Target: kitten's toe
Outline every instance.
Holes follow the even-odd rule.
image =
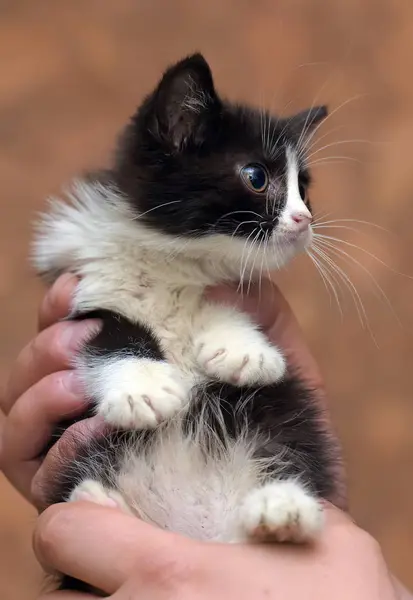
[[[269,483],[262,487],[251,492],[247,498],[241,510],[241,527],[246,537],[251,540],[260,541],[288,542],[301,543],[310,541],[315,538],[322,528],[323,524],[323,514],[320,502],[303,487],[298,482],[290,480]]]
[[[132,513],[121,495],[117,491],[105,488],[100,482],[91,479],[87,479],[76,486],[70,495],[68,501],[72,502],[77,501],[86,501],[91,502],[105,506],[114,508],[118,508],[130,514]]]
[[[116,377],[109,381],[109,385],[102,398],[98,403],[97,410],[106,422],[116,427],[127,429],[143,429],[155,427],[164,420],[172,417],[187,406],[190,396],[190,387],[176,366],[161,361],[141,360],[132,359],[119,366]]]
[[[262,335],[254,330],[246,332],[242,330],[234,332],[224,333],[208,332],[199,338],[197,348],[197,362],[209,377],[238,385],[268,384],[277,382],[284,376],[286,369],[286,362],[280,351],[269,343]]]

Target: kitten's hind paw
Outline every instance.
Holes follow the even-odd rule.
[[[321,530],[323,525],[323,514],[320,502],[296,481],[292,480],[271,482],[258,489],[252,491],[246,499],[241,511],[241,528],[246,538],[253,541],[305,543],[314,539]]]
[[[87,479],[76,486],[70,495],[68,501],[87,501],[113,508],[118,508],[131,515],[131,511],[123,498],[117,491],[111,489],[107,489],[99,482],[91,479]]]

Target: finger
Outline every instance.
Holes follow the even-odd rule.
[[[84,398],[82,389],[74,371],[65,371],[51,374],[33,386],[20,397],[10,412],[4,432],[4,442],[11,456],[18,461],[30,460],[38,456],[45,446],[51,434],[57,423],[81,413],[86,407],[87,403]]]
[[[16,366],[11,375],[6,393],[2,399],[1,409],[7,414],[19,396],[44,377],[54,372],[72,368],[73,359],[77,351],[87,340],[96,335],[101,326],[100,321],[92,319],[78,322],[64,322],[56,324],[43,331],[22,350],[16,362]]]
[[[11,410],[8,418],[4,424],[1,441],[0,456],[4,473],[25,497],[30,497],[30,483],[33,476],[40,464],[39,456],[49,440],[57,423],[67,418],[71,418],[81,413],[86,408],[86,401],[73,371],[65,371],[49,375],[33,386],[21,396]]]
[[[72,298],[77,285],[78,279],[72,274],[67,273],[58,278],[51,288],[47,292],[42,302],[39,310],[38,323],[39,330],[43,330],[68,315],[70,311]]]
[[[273,282],[267,279],[263,279],[259,284],[255,283],[251,285],[247,293],[243,293],[241,289],[225,285],[209,288],[206,293],[208,298],[212,301],[235,306],[241,310],[250,314],[254,321],[260,325],[265,331],[273,325],[279,313],[285,311],[291,313],[291,309],[278,288]]]
[[[53,592],[40,596],[37,600],[92,600],[98,598],[98,596],[83,593],[79,592],[63,591],[59,591]]]
[[[115,593],[133,573],[138,582],[160,572],[165,576],[165,569],[172,568],[171,562],[175,558],[182,562],[197,544],[172,533],[163,531],[115,509],[104,507],[90,503],[75,502],[62,505],[54,505],[40,516],[34,535],[34,550],[39,561],[46,569],[61,572],[81,580],[109,594]]]
[[[41,464],[31,478],[30,496],[37,509],[44,510],[51,504],[50,499],[54,494],[54,487],[57,481],[61,480],[61,475],[76,458],[79,448],[86,444],[92,439],[105,435],[108,431],[108,427],[100,417],[96,416],[79,421],[69,427],[49,451]]]

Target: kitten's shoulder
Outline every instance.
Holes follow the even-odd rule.
[[[31,251],[31,260],[37,272],[49,283],[55,280],[62,272],[76,270],[78,264],[101,257],[103,245],[113,239],[124,238],[131,226],[132,215],[128,204],[115,187],[109,170],[87,174],[74,180],[64,188],[61,196],[48,198],[48,211],[40,215],[35,225],[35,233]]]

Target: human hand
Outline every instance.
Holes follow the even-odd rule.
[[[115,509],[80,502],[52,506],[39,518],[34,537],[34,549],[39,560],[47,572],[64,572],[120,600],[147,598],[154,600],[179,599],[267,599],[301,600],[313,598],[320,600],[363,600],[367,599],[396,600],[397,595],[379,547],[371,537],[353,524],[347,515],[329,505],[326,510],[326,527],[314,546],[217,544],[196,542],[175,534],[163,531]],[[93,600],[94,595],[71,592],[50,592],[37,600]]]
[[[43,505],[43,492],[41,467],[42,459],[40,455],[46,446],[57,423],[66,418],[74,417],[82,413],[86,407],[85,399],[71,367],[71,361],[76,351],[82,343],[97,330],[99,323],[91,320],[82,322],[56,322],[69,313],[71,297],[76,285],[76,278],[64,274],[46,294],[39,311],[39,333],[20,353],[14,365],[4,394],[0,399],[0,407],[5,416],[0,422],[0,465],[7,478],[27,499],[39,507]],[[89,423],[78,423],[68,432],[65,447],[66,453],[70,447],[70,440],[84,433]],[[54,453],[60,449],[58,445]]]

